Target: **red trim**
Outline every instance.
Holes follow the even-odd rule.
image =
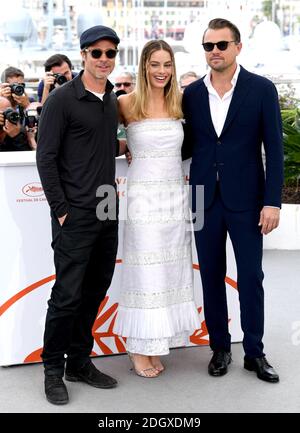
[[[1,306],[0,307],[0,316],[6,312],[6,310],[10,308],[13,304],[26,295],[32,291],[45,284],[55,279],[55,274],[36,282],[22,290],[18,293],[13,296],[9,299]],[[235,289],[237,289],[237,283],[229,277],[225,277],[225,282],[230,285]],[[193,264],[193,269],[197,270],[201,269],[200,268],[198,264]],[[118,264],[122,263],[122,259],[117,259],[116,262]]]
[[[55,275],[51,275],[51,276],[45,278],[32,284],[13,296],[9,299],[1,306],[0,307],[0,316],[17,301],[32,291],[41,286],[55,279]]]

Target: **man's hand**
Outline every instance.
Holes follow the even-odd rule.
[[[20,105],[24,108],[27,108],[30,103],[28,95],[25,92],[23,95],[19,96],[11,92],[10,84],[8,83],[3,83],[1,84],[0,85],[0,96],[2,96],[8,98],[12,98],[16,103],[16,104]]]
[[[34,128],[28,128],[26,125],[26,132],[29,145],[30,146],[32,150],[36,150],[37,146],[36,138],[37,130],[37,126],[32,127]]]
[[[43,80],[44,82],[43,94],[42,95],[41,103],[44,104],[49,94],[51,87],[52,86],[57,87],[58,85],[59,84],[55,83],[55,78],[52,72],[48,71],[50,72],[46,72],[46,74]]]
[[[12,97],[17,104],[22,106],[25,109],[29,106],[30,102],[28,95],[25,92],[24,94],[20,96],[13,94],[12,93]]]
[[[129,167],[130,163],[131,165],[132,160],[132,156],[129,150],[128,149],[125,153],[126,159]]]
[[[65,215],[59,218],[58,219],[59,222],[61,226],[63,225],[66,218],[68,214],[66,213]]]
[[[280,213],[280,209],[278,208],[274,208],[266,206],[261,210],[260,215],[260,220],[258,225],[261,226],[261,233],[265,235],[269,233],[279,225]]]
[[[0,96],[8,98],[10,98],[12,94],[11,93],[11,89],[9,83],[3,83],[1,84],[0,85]]]
[[[52,72],[46,72],[46,74],[44,78],[44,88],[47,88],[45,89],[50,90],[50,88],[55,82],[55,78]]]
[[[127,146],[127,141],[123,139],[120,139],[119,142],[119,156],[125,154],[125,156],[128,164],[129,166],[132,160],[132,156]]]
[[[124,154],[126,154],[124,153],[128,150],[127,148],[127,144],[126,140],[122,139],[120,139],[118,140],[119,144],[119,155],[117,156],[120,156]]]
[[[21,131],[21,127],[20,123],[17,123],[16,125],[12,123],[7,120],[5,120],[5,125],[4,123],[3,131],[5,131],[8,136],[12,138],[16,137],[20,132]]]

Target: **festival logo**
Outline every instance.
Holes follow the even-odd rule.
[[[44,191],[41,183],[39,182],[31,182],[33,183],[29,183],[24,186],[23,186],[22,190],[23,194],[24,194],[30,197],[38,197],[44,195]]]

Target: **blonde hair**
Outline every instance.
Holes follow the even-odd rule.
[[[176,71],[174,55],[170,46],[164,40],[153,40],[146,43],[141,54],[138,71],[137,84],[136,88],[132,95],[133,100],[133,104],[131,112],[131,117],[136,120],[140,120],[148,117],[147,112],[147,105],[150,93],[150,85],[148,77],[148,65],[152,54],[156,51],[162,50],[166,51],[170,54],[172,63],[172,75],[164,90],[166,109],[170,117],[175,119],[179,119],[183,116],[181,108],[181,95],[179,91],[176,79]]]

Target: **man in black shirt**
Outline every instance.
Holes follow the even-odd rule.
[[[118,117],[116,95],[112,92],[113,86],[107,78],[114,68],[119,38],[112,29],[98,25],[87,30],[81,35],[80,46],[84,69],[79,75],[63,86],[52,91],[44,104],[39,124],[37,155],[37,166],[46,196],[51,209],[54,258],[56,270],[56,279],[48,304],[42,357],[45,369],[45,391],[48,401],[54,404],[63,404],[68,402],[68,392],[62,379],[66,360],[65,379],[73,382],[82,381],[99,388],[110,388],[116,386],[117,381],[96,369],[89,357],[93,347],[92,329],[99,307],[110,285],[114,269],[117,250],[117,239],[118,225],[117,216],[106,220],[96,218],[96,208],[100,200],[95,196],[99,186],[107,186],[114,190],[114,206],[118,205],[115,188],[115,157],[119,152],[117,137]]]

